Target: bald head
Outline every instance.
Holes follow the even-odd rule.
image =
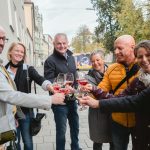
[[[116,60],[119,64],[120,63],[124,64],[129,65],[135,61],[134,50],[135,45],[135,41],[133,37],[130,35],[123,35],[119,37],[115,40],[114,44]]]
[[[6,37],[4,28],[1,26],[0,27],[0,53],[2,53],[5,43]]]
[[[135,42],[134,38],[130,35],[123,35],[119,37],[115,40],[115,42],[120,41],[124,43],[124,44],[128,44],[134,47],[135,47]]]

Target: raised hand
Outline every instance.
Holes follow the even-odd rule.
[[[98,108],[99,106],[99,101],[94,99],[95,98],[93,98],[89,96],[85,96],[81,98],[77,97],[77,99],[78,99],[80,104],[83,105],[88,105],[90,107],[94,108]]]
[[[59,105],[60,104],[61,105],[65,105],[64,101],[65,97],[66,96],[62,93],[57,93],[51,96],[52,102],[52,104]]]
[[[47,90],[53,93],[54,93],[54,89],[52,85],[48,84],[47,86]]]
[[[92,86],[93,88],[92,84],[87,84],[83,86],[80,86],[80,90],[84,92],[91,92],[92,90]]]

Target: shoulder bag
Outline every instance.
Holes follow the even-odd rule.
[[[42,126],[41,125],[41,121],[44,116],[46,117],[46,114],[44,113],[39,113],[37,108],[37,112],[35,118],[33,114],[33,109],[30,109],[30,115],[31,119],[30,128],[30,134],[33,136],[37,135],[40,131]],[[28,94],[30,92],[29,89],[29,81],[30,79],[28,69],[28,65],[27,67],[27,78],[28,90]],[[37,93],[36,90],[36,85],[34,81],[34,87],[35,95]]]

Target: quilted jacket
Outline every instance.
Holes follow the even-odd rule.
[[[110,65],[105,73],[105,74],[103,79],[98,86],[100,88],[107,92],[113,91],[118,84],[126,75],[126,69],[124,65],[123,64],[115,63],[111,65]],[[116,122],[126,127],[134,127],[135,125],[135,114],[133,113],[112,113],[112,119]],[[135,74],[128,80],[123,83],[118,89],[115,93],[115,95],[117,95],[125,89],[137,75],[138,74]],[[129,70],[131,69],[134,64],[132,64],[129,66]]]

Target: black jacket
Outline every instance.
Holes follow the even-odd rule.
[[[56,77],[57,77],[59,73],[73,73],[74,75],[74,77],[75,81],[76,81],[75,76],[76,78],[76,66],[74,58],[72,55],[72,52],[68,50],[67,50],[66,54],[67,52],[67,58],[66,58],[54,49],[54,50],[53,54],[48,57],[44,64],[44,74],[45,78],[52,82],[53,82]],[[68,95],[65,100],[69,102],[68,100],[72,100],[73,101],[77,99],[75,98],[73,94],[72,96],[68,97]],[[77,83],[75,82],[74,83],[74,87],[77,87]]]
[[[55,77],[56,78],[59,73],[67,73],[69,72],[74,74],[74,77],[76,72],[76,67],[74,57],[72,56],[72,52],[68,50],[67,51],[67,57],[66,59],[63,55],[59,54],[55,49],[53,53],[53,54],[48,57],[44,64],[44,74],[45,78],[51,81],[52,83]]]
[[[149,112],[150,114],[150,88],[148,88],[144,90],[137,95],[132,96],[128,96],[116,98],[113,98],[105,100],[100,100],[100,107],[101,111],[119,112]]]
[[[130,112],[136,112],[135,115],[136,119],[135,134],[136,135],[135,142],[135,149],[138,150],[150,150],[150,88],[147,88],[137,95],[133,96],[129,96],[116,98],[113,98],[105,100],[101,100],[100,103],[100,110],[103,112]]]

